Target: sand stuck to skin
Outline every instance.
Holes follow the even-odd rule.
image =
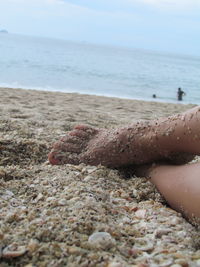
[[[112,267],[133,266],[143,267],[154,266],[166,267],[171,266],[177,267],[200,266],[200,253],[199,230],[186,221],[182,216],[167,206],[164,200],[151,183],[144,178],[134,177],[129,178],[119,171],[106,168],[101,166],[95,167],[82,164],[78,166],[69,165],[61,166],[51,166],[47,161],[47,155],[53,142],[77,124],[82,123],[97,127],[104,127],[108,128],[122,126],[140,119],[151,119],[160,116],[165,116],[180,112],[192,107],[192,105],[184,105],[149,102],[75,94],[69,94],[54,92],[0,88],[0,267],[15,266],[37,267],[79,266],[83,267],[98,266]]]

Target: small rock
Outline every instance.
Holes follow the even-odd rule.
[[[37,240],[31,239],[27,247],[28,251],[30,251],[32,253],[38,248],[39,242]]]
[[[105,232],[96,232],[94,233],[90,236],[88,240],[89,244],[95,247],[105,249],[112,247],[115,243],[115,241],[109,233]]]
[[[85,182],[87,182],[93,179],[93,176],[89,175],[87,175],[84,179]]]
[[[151,240],[147,238],[137,238],[136,237],[135,242],[133,249],[136,249],[142,251],[152,251],[154,247],[154,245],[153,240]]]
[[[62,206],[66,206],[67,204],[67,200],[65,199],[61,199],[58,201],[58,205]]]
[[[170,259],[162,260],[159,265],[161,267],[167,267],[172,266],[173,262],[173,259],[172,258],[168,258]]]
[[[135,216],[138,218],[143,219],[146,217],[146,210],[144,209],[140,209],[135,212]]]
[[[111,262],[106,266],[109,267],[123,267],[125,266],[121,263],[117,262]]]
[[[11,223],[15,221],[19,221],[19,217],[18,213],[14,212],[10,212],[10,214],[9,212],[5,218],[5,220],[7,223]]]
[[[160,238],[164,235],[166,235],[172,231],[171,229],[167,228],[161,228],[156,230],[155,229],[154,236],[155,234],[155,238]]]
[[[6,190],[5,192],[7,195],[12,197],[13,195],[14,197],[14,193],[12,191]]]
[[[57,199],[54,197],[49,197],[45,200],[48,202],[55,201]]]
[[[6,175],[6,173],[3,168],[0,168],[0,178],[4,178]]]
[[[34,198],[33,203],[37,203],[38,201],[42,200],[44,196],[43,195],[42,193],[39,193],[35,199]]]

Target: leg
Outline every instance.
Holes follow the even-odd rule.
[[[200,223],[200,163],[194,163],[192,164],[188,164],[176,166],[170,165],[160,165],[149,168],[146,169],[146,175],[144,176],[149,176],[151,181],[157,188],[164,197],[171,207],[184,215],[185,217],[198,224]]]
[[[142,164],[152,162],[156,160],[172,158],[176,153],[200,154],[200,128],[199,124],[200,120],[200,108],[196,107],[184,113],[172,116],[165,119],[160,119],[149,122],[139,122],[134,125],[114,130],[99,129],[95,129],[91,127],[77,125],[74,130],[70,132],[58,142],[54,144],[53,149],[49,155],[49,161],[53,164],[66,164],[64,163],[78,164],[82,162],[87,164],[94,165],[101,164],[110,167],[117,167],[135,164]]]

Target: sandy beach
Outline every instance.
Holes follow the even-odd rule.
[[[195,105],[187,105],[140,101],[79,94],[16,89],[0,88],[0,266],[5,267],[9,266],[44,267],[76,266],[87,267],[97,266],[116,267],[135,266],[139,267],[158,266],[163,267],[172,266],[177,267],[200,266],[200,235],[199,230],[184,219],[181,215],[170,208],[152,184],[144,177],[128,177],[116,170],[109,169],[101,166],[95,167],[82,164],[77,166],[70,165],[60,166],[51,166],[47,160],[47,155],[51,148],[52,143],[79,123],[108,128],[122,126],[140,119],[145,120],[166,116],[186,110]]]

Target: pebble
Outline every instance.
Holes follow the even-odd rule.
[[[165,267],[172,266],[173,262],[173,260],[174,259],[170,258],[162,261],[161,262],[159,265],[161,267]]]
[[[6,194],[11,197],[15,195],[14,194],[12,191],[6,190],[5,193]]]
[[[135,242],[133,249],[136,249],[142,251],[149,251],[153,250],[154,246],[153,241],[151,239],[145,238],[137,238],[136,237]]]
[[[160,238],[164,235],[166,235],[172,231],[172,230],[168,228],[164,228],[162,229],[161,227],[160,229],[156,229],[154,235],[155,233],[155,238]]]
[[[54,197],[49,197],[45,200],[48,202],[55,201],[57,199]]]
[[[44,197],[42,193],[39,193],[35,200],[33,202],[37,203],[39,201],[43,199],[43,197]]]
[[[29,242],[28,246],[27,247],[28,251],[32,253],[35,251],[36,251],[37,247],[38,249],[39,243],[37,240],[33,239],[32,238]]]
[[[66,206],[67,204],[67,200],[65,199],[61,199],[58,201],[58,205],[62,206]]]
[[[90,180],[94,179],[93,176],[89,175],[87,175],[83,180],[86,182],[90,181]]]
[[[121,263],[117,262],[111,262],[106,266],[109,267],[123,267],[125,266]]]
[[[91,235],[90,235],[88,240],[89,244],[95,247],[105,249],[112,247],[115,243],[115,241],[109,233],[105,232],[96,232]]]
[[[135,216],[138,218],[143,219],[146,217],[146,210],[144,209],[140,209],[135,212]]]

